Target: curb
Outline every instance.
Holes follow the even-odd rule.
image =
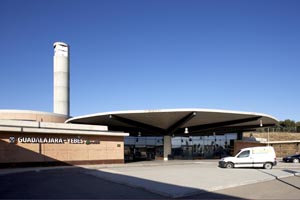
[[[62,169],[79,168],[81,167],[78,166],[59,166],[55,167],[43,167],[27,168],[23,168],[7,169],[1,169],[0,172],[0,176],[3,175],[13,174],[18,173],[31,172],[35,172],[33,171],[37,172],[49,170]]]

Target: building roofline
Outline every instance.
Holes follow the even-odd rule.
[[[215,109],[195,108],[180,108],[178,109],[165,109],[145,110],[131,110],[117,111],[107,112],[97,113],[79,116],[70,118],[67,121],[66,119],[66,123],[70,123],[75,120],[87,118],[92,117],[108,115],[125,114],[138,114],[155,113],[174,112],[204,112],[219,113],[232,114],[251,115],[260,116],[270,118],[274,120],[279,121],[278,119],[272,116],[266,114],[253,112],[236,111],[230,110]]]
[[[40,111],[29,110],[25,110],[9,109],[0,109],[0,116],[3,113],[15,113],[30,114],[40,114],[52,116],[68,117],[71,117],[66,115],[54,113],[50,112]]]

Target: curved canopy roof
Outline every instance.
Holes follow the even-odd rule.
[[[221,134],[231,132],[237,132],[253,130],[256,128],[272,126],[279,122],[277,119],[269,115],[258,113],[221,110],[205,109],[165,109],[163,110],[141,110],[123,111],[99,113],[88,115],[71,118],[66,121],[68,123],[92,124],[95,125],[107,125],[109,130],[129,132],[132,136],[138,135],[147,136],[171,135],[178,136],[189,136],[202,135]]]

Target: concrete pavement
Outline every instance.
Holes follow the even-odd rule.
[[[81,166],[83,173],[116,183],[136,188],[141,188],[150,192],[173,198],[184,197],[222,190],[255,183],[261,183],[272,180],[277,180],[288,177],[299,176],[300,172],[300,164],[288,163],[280,163],[271,170],[246,168],[224,169],[217,166],[219,160],[202,160],[176,161],[171,161],[162,161],[144,162],[110,165],[101,165]],[[76,167],[69,166],[67,167],[35,168],[15,169],[4,169],[0,170],[0,174],[18,173],[26,171],[37,171],[35,172],[54,169],[71,169]]]
[[[169,197],[175,198],[189,196],[199,194],[204,192],[208,192],[235,187],[255,183],[267,181],[299,175],[300,171],[300,165],[295,168],[288,169],[280,165],[271,170],[246,168],[225,169],[217,167],[217,161],[209,161],[172,161],[157,163],[142,163],[130,165],[105,168],[100,167],[97,170],[88,172],[91,175],[95,176],[114,182],[134,187],[142,188],[155,193]],[[293,164],[289,166],[294,166]]]

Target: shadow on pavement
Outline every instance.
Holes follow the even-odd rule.
[[[300,173],[298,171],[287,169],[283,169],[285,170],[281,170],[289,173],[296,175],[294,174]]]
[[[38,168],[35,170],[27,172],[22,172],[0,175],[0,198],[3,199],[144,199],[189,198],[193,198],[194,195],[197,195],[197,199],[241,199],[233,196],[224,195],[197,189],[180,186],[173,184],[169,184],[118,174],[91,169],[88,169],[77,167],[71,168]]]
[[[288,185],[299,190],[300,190],[300,187],[299,187],[295,185],[290,183],[283,180],[277,176],[273,174],[267,172],[263,170],[258,170],[260,171],[271,176],[275,177],[276,180]],[[299,172],[296,171],[287,169],[285,169],[281,171],[286,172],[287,172],[295,176],[297,175],[295,174]]]

